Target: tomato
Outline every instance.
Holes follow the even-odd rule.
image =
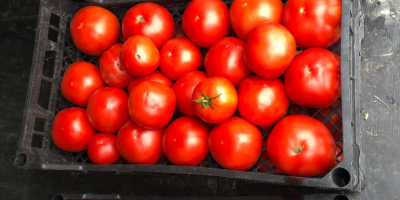
[[[199,46],[206,48],[211,47],[214,43],[223,38],[227,36],[230,30],[229,11],[227,6],[220,0],[194,0],[189,3],[182,17],[182,25],[184,32],[189,39]]]
[[[165,130],[163,140],[163,150],[165,155],[171,163],[175,165],[188,166],[195,166],[203,162],[209,151],[207,142],[209,130],[205,123],[195,118],[189,117],[181,117],[172,122]]]
[[[119,128],[129,119],[128,104],[128,97],[127,93],[123,90],[119,88],[115,87],[105,87],[98,90],[90,97],[86,112],[89,119],[94,128],[104,133],[114,133],[118,132]]]
[[[159,52],[157,48],[154,44],[149,38],[142,36],[133,36],[126,41],[123,45],[121,51],[121,64],[125,71],[132,76],[143,76],[151,73],[155,71],[159,65],[160,61],[160,57]]]
[[[160,83],[165,85],[168,87],[172,88],[173,84],[171,80],[169,79],[163,74],[159,71],[155,71],[147,75],[138,77],[134,77],[130,82],[128,86],[128,93],[130,93],[133,89],[133,88],[141,83],[141,82],[146,81],[152,81]]]
[[[220,40],[213,45],[209,50],[206,55],[204,64],[208,76],[218,76],[223,77],[231,81],[234,86],[238,87],[241,81],[246,77],[252,75],[252,71],[249,70],[244,61],[243,53],[245,43],[237,38],[232,37],[228,37]]]
[[[301,106],[312,107],[327,107],[333,104],[339,97],[341,91],[340,68],[340,62],[332,52],[321,48],[312,48],[304,51],[297,55],[290,66],[286,71],[284,76],[286,92],[289,98],[295,103]]]
[[[98,133],[91,138],[88,145],[88,149],[87,151],[89,158],[93,163],[98,164],[112,164],[118,161],[121,157],[116,144],[117,139],[116,135],[111,134],[99,133]]]
[[[262,147],[262,138],[260,130],[256,126],[245,120],[239,117],[233,117],[228,120],[215,126],[210,132],[208,142],[211,153],[213,157],[220,165],[226,169],[245,171],[254,165],[258,159],[260,155]]]
[[[322,0],[317,1],[301,0],[289,0],[286,5],[283,12],[283,23],[293,35],[296,40],[297,45],[302,48],[320,47],[325,48],[330,46],[340,38],[341,34],[341,20],[342,0]]]
[[[112,13],[106,9],[102,8],[98,6],[88,6],[79,10],[72,19],[70,25],[70,30],[73,41],[77,48],[83,52],[87,54],[96,56],[101,54],[112,46],[119,39],[120,33],[120,24],[118,18]]]
[[[64,97],[71,102],[79,106],[87,106],[90,96],[98,89],[105,86],[105,84],[101,76],[100,70],[94,65],[88,62],[84,61],[78,61],[69,66],[65,72],[61,82],[61,91]]]
[[[199,70],[203,63],[202,59],[202,55],[198,47],[194,44],[188,39],[184,37],[180,37],[169,40],[163,47],[160,52],[161,61],[160,62],[160,69],[170,80],[176,81],[180,77],[189,72]]]
[[[271,79],[277,78],[283,74],[285,70],[290,64],[295,56],[296,52],[296,46],[294,38],[288,30],[280,24],[274,23],[262,23],[254,28],[249,34],[245,45],[244,54],[244,58],[245,62],[249,68],[251,70],[261,77]]]
[[[158,129],[163,127],[167,125],[173,116],[176,104],[176,98],[174,93],[172,89],[160,83],[155,82],[151,81],[145,81],[134,87],[129,96],[129,113],[133,122],[134,122],[143,127],[153,129]]]
[[[68,108],[59,112],[55,117],[53,121],[51,133],[54,144],[59,148],[65,151],[73,152],[77,152],[86,149],[90,139],[97,132],[90,123],[87,117],[85,109],[81,108]]]
[[[198,117],[204,121],[208,123],[215,124],[221,123],[225,121],[231,117],[235,112],[237,107],[238,101],[238,97],[236,89],[230,81],[224,78],[213,76],[215,77],[210,77],[203,80],[196,86],[193,92],[192,99],[192,105],[195,112]]]
[[[175,26],[173,18],[167,9],[157,4],[147,2],[138,4],[128,10],[125,15],[122,21],[122,33],[125,40],[132,36],[141,35],[150,38],[159,50],[162,46],[162,45],[174,36],[174,30]]]
[[[281,170],[285,174],[293,176],[308,177],[314,176],[320,174],[329,170],[335,160],[336,151],[335,147],[335,143],[331,134],[324,124],[313,118],[301,115],[293,115],[284,118],[273,128],[267,140],[267,150],[268,156],[277,169]]]
[[[249,32],[260,23],[267,22],[282,23],[283,4],[281,0],[255,0],[251,1],[247,0],[234,0],[230,8],[230,19],[232,27],[236,34],[239,38],[245,41],[247,38]]]
[[[243,80],[239,87],[238,92],[238,109],[241,116],[245,119],[254,124],[262,127],[266,127],[271,126],[275,124],[286,115],[287,111],[288,111],[290,102],[285,92],[284,85],[281,80],[277,79],[264,79],[257,76],[252,76]]]
[[[131,163],[138,164],[155,164],[161,158],[162,154],[162,141],[164,129],[147,129],[135,124],[132,120],[128,120],[120,129],[117,135],[117,146],[119,151],[124,159]]]

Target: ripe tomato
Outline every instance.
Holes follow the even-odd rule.
[[[70,30],[72,38],[74,42],[78,49],[87,54],[96,56],[101,54],[112,46],[119,39],[120,33],[120,24],[118,18],[112,13],[106,9],[102,8],[98,6],[87,6],[78,11],[72,19],[70,25]]]
[[[340,62],[332,52],[321,48],[312,48],[304,51],[297,55],[290,66],[286,71],[284,76],[286,93],[293,102],[301,106],[314,107],[327,107],[333,104],[338,99],[341,90],[340,69]]]
[[[195,166],[203,162],[208,153],[208,146],[207,142],[209,130],[205,123],[195,118],[189,117],[181,117],[172,122],[165,130],[163,140],[163,150],[165,155],[171,163],[175,165],[188,166]]]
[[[251,1],[245,0],[234,0],[230,8],[230,19],[232,27],[236,34],[239,38],[245,41],[247,38],[249,32],[260,23],[267,22],[282,23],[283,4],[281,0],[255,0]]]
[[[304,177],[309,177],[324,173],[329,170],[335,160],[336,151],[335,147],[335,143],[331,134],[327,128],[319,121],[310,117],[299,115],[293,115],[284,118],[275,126],[269,135],[267,142],[267,150],[268,156],[277,169],[288,175]]]
[[[93,163],[98,164],[112,164],[118,161],[121,157],[121,156],[117,148],[117,144],[116,143],[117,139],[116,135],[103,133],[98,133],[91,138],[88,145],[88,149],[87,151],[89,158]]]
[[[213,157],[220,165],[226,169],[245,171],[255,164],[260,155],[262,147],[262,138],[261,133],[257,127],[249,122],[239,117],[233,117],[228,120],[215,126],[211,131],[209,137],[208,142],[211,153]]]
[[[120,63],[120,53],[122,48],[122,44],[116,44],[112,46],[105,52],[104,52],[100,58],[100,69],[101,75],[105,83],[110,86],[118,87],[123,89],[128,87],[128,85],[132,78],[123,68]]]
[[[286,5],[283,12],[283,23],[293,35],[296,41],[297,46],[303,48],[319,47],[324,48],[328,47],[338,40],[341,35],[341,20],[342,0],[325,0],[321,1],[299,0],[289,0]]]
[[[172,89],[160,83],[155,82],[151,81],[145,81],[134,87],[129,96],[129,113],[133,122],[134,122],[143,127],[153,129],[158,129],[163,127],[167,125],[173,116],[176,104],[176,98],[174,93]]]
[[[119,151],[124,159],[131,163],[140,164],[155,164],[161,158],[162,154],[162,141],[164,129],[147,129],[135,124],[132,120],[128,120],[120,129],[117,135],[117,146]]]
[[[227,6],[220,0],[194,0],[190,2],[185,11],[182,18],[182,25],[184,32],[189,39],[199,46],[206,48],[210,47],[217,41],[222,38],[227,36],[230,30],[229,11]]]
[[[224,78],[213,76],[215,77],[210,77],[203,80],[196,86],[193,92],[192,99],[192,105],[195,112],[198,117],[204,121],[208,123],[215,124],[221,123],[225,121],[231,117],[235,112],[237,107],[238,101],[238,97],[236,89],[230,81]]]
[[[51,133],[54,144],[59,148],[65,151],[73,152],[77,152],[86,149],[90,139],[96,132],[90,123],[87,117],[85,109],[81,108],[68,108],[59,112],[55,117],[53,121],[52,129]]]
[[[152,41],[148,38],[143,36],[133,36],[128,39],[123,45],[121,51],[121,64],[127,73],[133,76],[143,76],[151,73],[155,71],[159,65],[160,61],[159,51]]]
[[[220,40],[215,43],[208,51],[206,55],[204,64],[208,76],[218,76],[223,77],[231,81],[234,86],[238,87],[240,83],[245,77],[249,76],[253,73],[246,65],[243,56],[245,42],[233,37],[228,37]]]
[[[90,97],[86,112],[89,119],[94,128],[104,133],[116,133],[121,127],[129,118],[128,105],[128,97],[127,93],[123,90],[119,88],[115,87],[105,87],[98,90]]]
[[[239,87],[238,92],[239,101],[238,102],[238,109],[241,116],[245,119],[256,125],[263,127],[267,127],[271,126],[275,124],[284,117],[288,110],[290,102],[285,92],[284,85],[281,80],[277,79],[264,79],[257,76],[252,76],[243,80]]]
[[[134,77],[130,82],[128,86],[128,93],[130,93],[133,89],[133,88],[141,83],[141,82],[146,81],[152,81],[160,83],[165,85],[168,87],[172,88],[173,83],[172,82],[172,81],[159,71],[155,71],[147,75],[139,77]]]
[[[125,40],[132,36],[141,35],[150,38],[158,49],[160,49],[164,43],[165,43],[174,36],[174,30],[175,26],[173,18],[167,9],[157,4],[148,2],[144,3],[141,3],[134,6],[127,11],[122,21],[122,33]]]
[[[160,69],[170,80],[176,81],[180,77],[189,72],[199,70],[202,65],[202,55],[198,47],[194,44],[188,39],[184,37],[179,37],[170,40],[161,48],[160,55],[161,59],[160,64]]]
[[[250,33],[249,33],[244,52],[244,59],[250,70],[251,70],[261,77],[271,79],[277,78],[283,74],[285,70],[290,64],[295,56],[296,52],[296,46],[294,38],[288,30],[280,24],[274,23],[263,23],[255,27]]]
[[[78,61],[69,66],[65,72],[61,82],[61,91],[64,97],[71,102],[79,106],[87,106],[90,96],[98,89],[105,86],[105,84],[101,76],[100,70],[94,65],[88,62],[84,61]]]

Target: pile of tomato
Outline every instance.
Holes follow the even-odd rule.
[[[56,146],[65,151],[76,152],[87,149],[90,160],[96,164],[113,164],[122,158],[131,164],[156,164],[161,159],[168,159],[173,165],[186,166],[198,166],[210,154],[219,165],[226,169],[244,171],[259,163],[260,156],[278,171],[289,175],[308,177],[323,174],[336,165],[336,157],[340,150],[334,143],[341,137],[337,130],[330,132],[335,124],[322,122],[331,112],[330,107],[340,104],[341,85],[340,80],[340,56],[326,49],[339,40],[341,32],[341,0],[289,0],[285,6],[280,0],[234,0],[230,8],[220,0],[193,0],[187,6],[180,23],[175,24],[172,16],[166,8],[154,3],[141,3],[134,6],[125,13],[121,24],[116,16],[107,9],[96,6],[87,6],[77,12],[70,23],[71,36],[77,48],[88,55],[99,56],[99,66],[83,61],[75,62],[68,67],[62,79],[61,90],[63,96],[77,106],[65,109],[58,113],[53,121],[52,138]],[[293,110],[286,116],[291,104],[320,110],[321,115],[311,118]],[[340,124],[340,117],[334,114],[329,121]],[[262,130],[272,130],[264,140]],[[200,48],[208,50],[204,60]],[[267,149],[261,154],[264,143]],[[121,37],[123,43],[117,44]],[[234,34],[238,37],[227,37]]]

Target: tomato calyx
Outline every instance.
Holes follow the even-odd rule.
[[[305,146],[297,145],[293,147],[292,153],[295,155],[299,155],[302,151],[304,147]]]
[[[203,96],[203,98],[194,100],[193,101],[197,103],[200,103],[203,108],[205,108],[209,107],[216,111],[221,112],[217,110],[213,107],[212,103],[212,99],[213,100],[219,97],[223,93],[221,93],[218,95],[214,97],[211,97],[211,98],[204,94],[200,93],[197,93],[202,96]]]

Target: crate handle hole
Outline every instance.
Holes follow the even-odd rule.
[[[333,200],[349,200],[349,198],[347,196],[343,195],[338,195],[334,197]]]
[[[334,169],[331,175],[331,178],[334,184],[339,187],[343,187],[349,184],[350,180],[351,179],[350,174],[346,169],[342,168],[337,168],[335,169]]]
[[[64,200],[64,198],[62,194],[58,194],[54,196],[52,200]]]
[[[20,153],[18,154],[17,155],[15,161],[15,166],[21,167],[25,165],[26,163],[26,155],[24,153]]]

